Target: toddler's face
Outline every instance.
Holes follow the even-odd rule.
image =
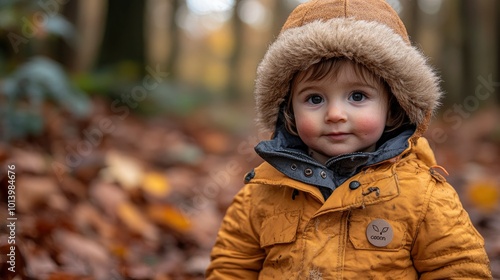
[[[363,77],[355,70],[353,62],[348,61],[342,64],[335,74],[325,76],[317,80],[307,79],[307,71],[299,73],[296,78],[297,82],[292,85],[292,104],[295,120],[296,129],[300,138],[309,148],[309,152],[313,158],[323,163],[331,157],[349,153],[374,151],[376,144],[383,132],[387,121],[388,111],[388,93],[382,82],[374,77]]]

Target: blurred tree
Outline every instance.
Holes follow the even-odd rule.
[[[95,0],[91,0],[81,1],[77,0],[78,5],[77,9],[77,13],[75,21],[75,26],[77,27],[78,37],[78,42],[75,51],[74,63],[72,66],[72,70],[77,73],[84,74],[89,72],[94,67],[99,55],[99,50],[103,39],[104,31],[104,24],[106,19],[107,7],[107,1]]]
[[[182,42],[181,37],[181,33],[178,26],[176,22],[176,14],[183,1],[181,0],[172,0],[169,17],[170,47],[170,51],[167,62],[167,71],[169,74],[169,78],[175,80],[177,77],[177,72],[178,62],[180,57],[181,43]]]
[[[465,63],[464,58],[464,38],[466,35],[464,31],[464,26],[460,23],[464,20],[459,18],[462,16],[462,5],[461,1],[445,1],[441,10],[437,15],[442,17],[443,21],[440,27],[436,29],[436,33],[440,34],[440,39],[442,43],[440,47],[436,52],[438,54],[435,59],[439,73],[443,80],[442,85],[445,92],[444,105],[445,108],[450,107],[450,104],[457,104],[461,102],[464,90],[466,74],[463,68]],[[417,26],[421,29],[421,25]]]
[[[476,19],[479,15],[477,11],[478,9],[478,2],[471,0],[464,0],[459,2],[459,19],[458,23],[462,32],[461,41],[462,65],[461,70],[463,79],[462,80],[461,92],[458,92],[461,101],[466,97],[474,92],[475,84],[474,86],[475,80],[471,78],[478,76],[477,67],[479,58],[476,56],[477,50],[481,48],[479,34],[480,22]]]
[[[500,5],[496,0],[494,6],[493,12],[494,10],[494,18],[496,23],[494,32],[495,36],[494,44],[493,48],[494,52],[496,55],[496,65],[495,74],[496,78],[495,81],[500,81],[500,53],[499,55],[498,51],[500,48],[500,36],[498,35],[500,31],[500,19],[497,17],[500,16]],[[497,103],[500,104],[500,98],[496,96]]]
[[[237,11],[242,1],[240,0],[236,0],[231,20],[233,43],[233,47],[229,59],[229,69],[230,67],[229,75],[230,75],[227,88],[228,98],[232,100],[236,100],[241,99],[244,89],[241,87],[242,83],[241,73],[240,69],[243,62],[243,42],[245,38],[244,33],[244,27],[243,23],[238,15]]]
[[[76,41],[69,42],[59,37],[59,42],[55,45],[54,50],[54,59],[63,65],[65,69],[71,72],[75,70],[76,62],[76,47],[75,45]],[[61,12],[62,16],[73,26],[76,26],[77,22],[78,12],[78,1],[69,1],[62,7]]]
[[[412,38],[416,36],[420,20],[420,15],[421,13],[419,8],[418,7],[418,1],[407,1],[405,7],[402,11],[401,17],[402,17],[406,27],[408,33],[411,39]]]
[[[461,55],[462,65],[461,70],[463,79],[456,81],[460,81],[461,85],[459,93],[459,101],[466,104],[470,110],[477,107],[474,105],[482,106],[495,101],[495,96],[491,94],[488,96],[488,100],[475,100],[478,102],[467,102],[467,97],[473,97],[478,94],[476,90],[483,80],[487,80],[490,76],[492,81],[498,81],[498,76],[497,72],[498,66],[496,57],[498,50],[498,34],[495,30],[498,14],[497,1],[491,0],[479,1],[467,0],[459,1],[459,14],[457,18],[458,24],[461,30]]]
[[[144,1],[134,0],[109,0],[106,21],[104,36],[97,65],[99,67],[113,65],[124,61],[125,60],[131,61],[142,69],[145,63],[144,30],[144,9],[145,5]]]
[[[270,14],[274,15],[272,21],[273,19],[272,26],[272,34],[273,38],[278,35],[289,14],[291,11],[291,9],[295,8],[296,5],[290,5],[289,0],[277,0],[274,4],[272,13]]]
[[[493,82],[498,80],[498,70],[500,63],[497,52],[498,48],[498,24],[499,6],[497,0],[485,0],[481,1],[465,0],[458,1],[452,0],[433,1],[429,0],[401,0],[403,7],[401,14],[413,43],[425,53],[442,78],[442,86],[445,92],[444,109],[448,108],[456,104],[475,108],[475,102],[471,99],[481,81],[480,77],[487,79],[491,75]],[[497,97],[492,95],[488,98],[488,102],[493,102]],[[483,101],[478,105],[482,106],[488,103]],[[471,104],[462,104],[470,100]]]

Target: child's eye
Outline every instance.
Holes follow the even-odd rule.
[[[366,97],[364,93],[360,92],[354,92],[350,95],[350,99],[353,101],[358,102],[363,101]]]
[[[320,96],[316,95],[313,95],[311,96],[306,100],[310,103],[313,104],[320,104],[323,100],[324,99]]]

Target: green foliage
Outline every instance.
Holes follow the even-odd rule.
[[[50,55],[57,41],[52,38],[61,38],[70,46],[76,42],[76,33],[73,25],[60,14],[64,4],[55,1],[51,2],[18,0],[0,1],[0,136],[0,140],[8,141],[42,133],[45,124],[43,108],[47,102],[51,102],[74,117],[79,119],[88,115],[91,109],[90,101],[83,92],[74,87],[62,66],[53,60],[43,56],[40,54]]]
[[[78,89],[73,86],[63,69],[59,64],[47,58],[41,57],[35,57],[17,68],[15,72],[3,79],[0,89],[0,97],[7,101],[0,104],[0,116],[3,121],[1,125],[2,131],[2,140],[7,141],[33,134],[37,134],[42,131],[44,122],[42,112],[42,107],[45,102],[49,101],[56,104],[77,118],[88,116],[91,108],[90,101],[86,95]]]

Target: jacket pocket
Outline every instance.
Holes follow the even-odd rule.
[[[280,213],[273,215],[264,221],[261,228],[260,243],[262,248],[273,245],[278,244],[289,243],[295,241],[300,218],[300,211],[295,211]]]
[[[404,247],[406,239],[406,228],[402,222],[385,219],[380,219],[375,217],[355,216],[351,216],[349,222],[349,240],[355,249],[364,250],[391,251],[398,251]],[[377,226],[377,221],[381,221],[386,226]],[[386,233],[392,232],[391,236],[384,233]],[[387,240],[384,238],[391,238]]]

